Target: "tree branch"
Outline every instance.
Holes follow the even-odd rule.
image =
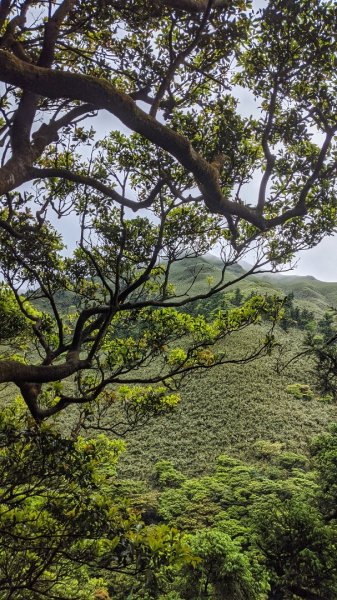
[[[276,104],[278,89],[278,85],[276,81],[271,96],[266,126],[262,138],[262,145],[266,161],[266,167],[261,182],[259,192],[257,207],[257,211],[262,215],[266,197],[266,188],[275,163],[275,156],[271,152],[269,146],[269,138],[272,128],[276,108]]]
[[[29,169],[30,178],[60,178],[80,184],[88,186],[95,189],[122,206],[128,207],[135,212],[142,209],[150,207],[161,189],[165,185],[166,180],[162,179],[159,181],[150,193],[147,199],[139,202],[129,199],[115,191],[113,188],[103,183],[91,176],[79,174],[64,168],[59,167],[47,168],[37,168],[33,167]]]
[[[70,359],[61,364],[44,366],[45,365],[29,365],[20,363],[17,361],[0,361],[0,383],[11,382],[18,384],[27,382],[40,383],[44,383],[61,380],[75,373],[80,370],[88,367],[88,361],[79,359],[75,360]]]
[[[176,71],[194,49],[197,45],[204,28],[205,28],[211,9],[214,0],[207,0],[206,6],[204,14],[200,25],[194,38],[191,43],[188,44],[186,48],[175,57],[171,62],[166,75],[160,85],[151,107],[150,112],[151,116],[155,117],[161,102],[165,94]]]
[[[191,13],[195,13],[204,12],[207,8],[208,0],[164,0],[163,3],[166,7]],[[213,8],[218,8],[227,9],[230,3],[229,0],[213,0],[212,4]]]
[[[225,215],[232,214],[244,219],[263,231],[266,227],[266,221],[252,209],[248,207],[229,200],[224,197],[220,186],[218,170],[193,149],[188,139],[157,121],[145,112],[126,94],[118,90],[109,82],[92,77],[73,73],[41,68],[21,61],[6,51],[0,51],[0,77],[4,81],[50,98],[66,98],[88,102],[115,115],[128,127],[174,156],[188,171],[193,173],[203,194],[207,207],[213,212]],[[1,176],[0,178],[0,194],[8,191],[8,187],[4,188]]]

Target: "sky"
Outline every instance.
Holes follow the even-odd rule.
[[[297,253],[295,263],[294,269],[286,274],[302,276],[310,275],[322,281],[337,281],[337,231],[335,235],[326,237],[316,247]],[[258,116],[258,109],[255,100],[248,90],[238,88],[237,91],[239,102],[238,110],[245,116],[253,115]],[[255,180],[250,185],[250,189],[253,198],[257,197],[259,186],[259,181]],[[321,143],[321,139],[317,136],[317,144]],[[316,140],[314,135],[313,141]]]
[[[297,265],[293,272],[294,275],[311,275],[322,281],[337,281],[337,235],[327,237],[318,245],[315,248],[298,253],[297,260]]]
[[[301,276],[310,275],[322,281],[337,281],[337,232],[336,235],[327,237],[318,245],[314,248],[300,252],[296,256],[293,269],[291,271],[287,271],[286,275],[299,275]],[[131,132],[119,122],[111,115],[105,111],[101,111],[93,124],[97,132],[97,137],[107,135],[110,130],[117,128],[126,133]],[[74,237],[74,226],[77,230],[77,224],[74,223],[74,217],[70,217],[62,220],[62,231],[63,237],[67,245],[68,251],[73,251],[76,234]],[[246,114],[255,112],[254,102],[246,91],[244,93],[237,91],[240,98],[240,112]],[[249,192],[252,194],[252,198],[257,197],[259,185],[259,181],[255,181],[251,184]],[[60,224],[55,223],[56,227],[60,229]]]
[[[303,275],[310,275],[323,281],[337,281],[337,234],[333,236],[327,237],[317,246],[309,250],[303,251],[297,254],[294,269],[286,274]],[[117,128],[127,133],[127,129],[113,117],[103,110],[95,120],[94,126],[97,131],[97,137],[102,137],[108,134],[111,129]],[[78,224],[74,222],[74,218],[65,218],[62,222],[62,228],[60,222],[55,224],[58,229],[62,229],[63,238],[68,247],[68,252],[74,249],[75,236],[73,230],[78,228]],[[237,92],[239,100],[239,111],[245,115],[258,113],[258,108],[252,96],[246,90],[238,89]],[[255,180],[251,185],[249,191],[249,195],[251,194],[253,202],[257,195],[259,185],[259,181]],[[254,9],[261,8],[265,5],[265,0],[253,0]]]

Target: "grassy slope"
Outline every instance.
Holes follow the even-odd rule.
[[[156,460],[170,459],[188,475],[198,475],[211,472],[217,455],[225,452],[250,458],[252,445],[258,439],[281,441],[286,449],[305,452],[310,439],[333,421],[337,421],[337,406],[313,400],[309,402],[298,400],[286,392],[287,385],[294,382],[307,383],[310,378],[310,364],[296,362],[280,376],[275,371],[277,352],[271,357],[267,357],[243,366],[223,366],[204,371],[195,372],[187,378],[181,390],[183,402],[172,415],[156,419],[140,430],[127,435],[128,451],[121,462],[121,468],[124,475],[143,479],[149,476]],[[279,275],[262,275],[251,277],[229,288],[225,293],[230,298],[237,286],[247,296],[252,290],[261,293],[277,293],[283,295],[293,291],[299,307],[313,310],[319,319],[328,307],[337,303],[337,283],[324,283],[313,278]],[[209,289],[208,277],[213,277],[213,284],[221,275],[221,264],[218,258],[207,257],[177,263],[172,270],[172,278],[177,294],[183,294],[198,274],[190,294],[203,293]],[[238,350],[245,351],[264,334],[258,326],[230,337],[227,346],[229,355]],[[282,346],[282,357],[295,352],[300,346],[303,333],[294,329],[286,334],[279,328],[278,340]],[[226,281],[232,280],[243,273],[242,267],[236,266],[226,272]],[[74,299],[65,297],[60,299],[65,311]]]
[[[312,437],[323,429],[332,421],[337,421],[337,406],[323,403],[317,400],[305,401],[296,399],[286,391],[287,385],[294,382],[307,383],[309,378],[307,365],[296,363],[280,376],[275,371],[276,357],[267,357],[245,366],[222,366],[190,375],[182,389],[182,402],[174,414],[154,420],[140,431],[128,435],[128,452],[123,460],[122,467],[125,474],[142,478],[148,477],[155,462],[162,459],[170,459],[185,473],[196,475],[208,472],[217,456],[223,452],[250,457],[253,442],[259,439],[283,442],[285,449],[305,452]],[[252,329],[231,340],[231,345],[248,347],[258,333]],[[300,342],[300,332],[293,331],[286,335],[279,331],[280,340],[293,350]]]
[[[337,307],[337,283],[331,282],[322,282],[311,276],[301,276],[277,274],[263,274],[251,276],[227,289],[227,293],[231,294],[237,286],[245,293],[255,290],[261,293],[277,293],[281,295],[287,295],[292,291],[301,308],[307,308],[320,315],[331,306]],[[190,294],[195,293],[201,293],[207,291],[207,277],[213,277],[213,282],[217,282],[221,275],[221,262],[217,257],[207,257],[178,262],[172,270],[172,281],[176,286],[177,292],[181,293],[192,281],[193,274],[201,270]],[[225,280],[230,281],[241,275],[244,271],[242,267],[237,265],[228,269]]]
[[[297,276],[275,275],[264,275],[263,280],[273,285],[286,294],[293,292],[296,299],[312,303],[313,307],[318,307],[325,311],[328,306],[337,307],[337,283],[331,282],[322,282],[310,276],[303,277]]]
[[[311,401],[298,400],[286,392],[287,385],[294,382],[307,383],[311,380],[310,365],[307,361],[293,363],[281,376],[276,373],[277,352],[271,357],[267,357],[243,366],[223,366],[195,373],[188,377],[182,389],[182,403],[173,415],[156,419],[141,430],[128,435],[128,452],[121,465],[124,474],[144,478],[150,475],[153,465],[157,460],[170,459],[187,474],[196,475],[210,471],[216,457],[224,451],[250,458],[253,443],[259,439],[283,442],[285,449],[305,452],[312,437],[323,429],[332,421],[337,421],[337,406],[323,403],[316,399]],[[239,286],[244,294],[250,291],[288,293],[293,290],[299,307],[313,309],[318,319],[332,303],[337,301],[337,284],[326,284],[308,277],[270,276],[250,277]],[[257,341],[263,332],[260,327],[253,327],[230,338],[227,343],[228,353],[245,350]],[[277,338],[282,346],[279,351],[283,358],[299,349],[304,333],[294,329],[286,334],[279,328]],[[219,275],[220,269],[216,260],[199,259],[197,269],[202,263],[203,269],[196,282],[194,289],[199,293],[207,288],[206,277]],[[173,272],[173,279],[179,292],[194,275],[192,260],[188,265],[182,261]],[[233,288],[229,288],[228,294],[233,294]]]

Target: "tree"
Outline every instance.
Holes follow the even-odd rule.
[[[324,396],[326,401],[336,400],[337,395],[337,387],[336,383],[337,367],[337,352],[336,341],[337,339],[335,325],[335,309],[331,308],[329,312],[325,312],[322,318],[318,322],[313,332],[309,330],[305,338],[302,351],[292,357],[286,366],[291,362],[296,360],[300,357],[307,355],[311,357],[313,364],[313,373],[318,389]]]
[[[241,288],[236,288],[235,291],[232,301],[232,303],[236,306],[240,306],[242,303],[243,299],[243,295],[240,289]]]
[[[319,333],[323,334],[324,340],[326,342],[328,342],[335,334],[334,319],[334,315],[331,311],[329,312],[325,312],[322,318],[318,322],[318,329]]]
[[[0,464],[1,468],[0,501],[0,595],[3,600],[39,600],[44,597],[53,600],[110,600],[110,591],[114,598],[122,598],[141,590],[141,598],[149,590],[155,592],[157,588],[156,578],[178,565],[188,565],[195,557],[186,544],[180,532],[165,525],[148,526],[143,522],[139,511],[132,506],[132,497],[116,476],[116,465],[125,443],[110,439],[102,433],[93,439],[80,437],[70,438],[48,424],[37,426],[25,409],[21,399],[2,410],[0,418]]]
[[[117,544],[126,546],[128,532],[137,529],[139,520],[120,499],[115,482],[116,461],[123,448],[123,442],[108,440],[103,434],[94,440],[79,438],[75,440],[65,438],[48,426],[38,428],[23,409],[22,402],[8,407],[1,412],[0,429],[0,462],[2,476],[0,490],[1,505],[0,528],[1,549],[0,554],[0,594],[2,599],[33,600],[43,598],[71,600],[80,599],[92,600],[96,589],[104,583],[104,558],[109,552],[109,566],[118,568],[120,551]]]
[[[187,600],[197,599],[203,600],[209,598],[216,600],[245,599],[254,599],[265,598],[268,587],[263,581],[256,582],[247,556],[242,552],[242,548],[226,534],[219,530],[209,528],[195,534],[190,541],[192,548],[200,560],[196,565],[185,567],[183,585],[185,589],[182,597]]]
[[[254,445],[258,459],[247,463],[231,456],[220,455],[216,472],[197,478],[176,478],[173,487],[170,479],[161,481],[157,509],[164,522],[185,532],[187,540],[199,560],[181,566],[182,577],[173,572],[172,585],[182,598],[231,598],[235,599],[248,598],[283,600],[294,597],[312,600],[335,599],[337,589],[336,536],[336,469],[337,429],[334,425],[329,432],[319,436],[312,442],[312,457],[283,451],[282,444],[260,439]]]
[[[19,388],[35,420],[40,421],[71,404],[80,405],[97,398],[114,401],[103,394],[109,385],[151,382],[172,386],[171,377],[225,360],[208,348],[231,332],[257,320],[261,311],[275,312],[264,298],[253,299],[240,311],[221,315],[212,323],[174,311],[191,301],[191,285],[200,275],[198,267],[185,289],[173,290],[169,276],[176,263],[220,247],[225,264],[221,278],[196,296],[201,299],[224,289],[230,284],[225,271],[252,247],[257,258],[249,274],[290,259],[299,248],[311,246],[335,229],[336,133],[336,6],[331,2],[271,0],[263,11],[254,12],[244,0],[193,0],[137,1],[102,0],[94,5],[84,0],[4,2],[0,5],[0,75],[4,90],[0,107],[3,156],[0,171],[1,215],[1,270],[7,287],[2,289],[23,315],[27,334],[24,340],[5,334],[9,346],[0,363],[0,383],[14,382]],[[55,216],[64,221],[68,215],[77,215],[79,226],[72,220],[73,233],[78,243],[73,255],[65,252]],[[256,116],[240,115],[237,89],[247,90],[256,101]],[[122,124],[107,120],[108,137],[99,136],[96,115],[103,109]],[[143,406],[155,395],[158,411],[166,394],[152,388],[143,397]],[[143,411],[130,391],[123,390],[123,403],[139,412]],[[251,355],[226,360],[250,360],[270,346],[270,338]],[[258,198],[251,198],[250,182],[260,175]],[[152,377],[142,375],[150,363],[159,369]],[[177,349],[173,344],[184,335],[186,341]],[[12,325],[19,316],[14,309]],[[236,275],[235,284],[246,275]],[[13,353],[13,341],[20,351]]]

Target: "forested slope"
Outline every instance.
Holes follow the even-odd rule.
[[[39,428],[33,427],[21,400],[4,406],[0,428],[0,456],[3,465],[5,514],[3,534],[6,550],[2,554],[1,570],[12,569],[3,586],[15,585],[30,590],[30,571],[36,579],[35,589],[53,589],[55,599],[81,596],[87,600],[206,600],[296,600],[300,599],[332,600],[336,597],[335,532],[337,428],[330,425],[337,420],[337,403],[318,389],[314,361],[305,355],[293,360],[302,351],[307,335],[320,336],[334,325],[330,307],[334,286],[305,278],[292,278],[271,275],[247,278],[229,291],[180,307],[195,316],[199,312],[211,320],[217,313],[239,309],[252,294],[278,295],[284,299],[283,316],[273,330],[274,344],[272,351],[247,364],[243,359],[261,346],[261,341],[270,331],[270,321],[264,320],[228,335],[217,347],[232,363],[193,370],[184,377],[180,387],[181,401],[167,416],[153,416],[126,434],[126,445],[116,438],[114,414],[110,415],[110,439],[95,430],[82,430],[80,437],[68,435],[76,422],[75,407]],[[171,274],[171,283],[180,294],[180,283],[190,283],[192,293],[206,294],[210,279],[221,276],[219,261],[205,257],[196,262],[182,260]],[[227,281],[245,271],[237,265],[226,272]],[[65,313],[74,297],[60,297]],[[39,529],[35,525],[37,511],[44,516]],[[97,422],[94,410],[85,427]],[[20,494],[20,504],[12,503],[12,494]],[[147,372],[150,379],[157,365],[150,364]],[[301,298],[302,289],[311,291]]]
[[[330,422],[337,421],[337,405],[321,398],[315,387],[314,364],[306,357],[294,361],[284,368],[285,363],[302,350],[307,331],[315,328],[333,303],[334,295],[337,302],[337,284],[321,282],[313,278],[288,275],[270,274],[246,278],[235,290],[229,287],[228,292],[195,304],[193,310],[208,313],[218,310],[219,306],[235,307],[236,295],[242,303],[252,292],[264,294],[293,295],[293,312],[299,316],[299,323],[291,318],[286,332],[281,322],[275,329],[275,347],[272,354],[245,365],[236,364],[219,366],[197,371],[187,376],[180,389],[182,401],[173,414],[157,418],[141,428],[127,435],[128,451],[120,463],[123,473],[129,476],[148,477],[156,460],[169,459],[187,474],[202,474],[210,470],[219,454],[226,452],[246,458],[254,458],[254,444],[260,439],[280,442],[286,450],[306,452],[312,436],[324,430]],[[215,257],[204,257],[195,264],[191,261],[182,261],[172,274],[172,281],[178,290],[181,281],[194,280],[193,292],[207,290],[207,279],[212,276],[216,282],[221,273],[221,262]],[[233,357],[256,346],[267,330],[263,323],[232,335],[221,347],[228,355]],[[313,399],[297,397],[286,388],[293,384],[309,384],[313,390]],[[233,273],[244,272],[242,266],[234,266],[226,275],[229,281]],[[301,318],[303,311],[305,315],[309,313],[308,321],[302,325]]]
[[[170,459],[182,470],[190,474],[201,474],[208,471],[219,454],[226,452],[248,458],[253,456],[253,443],[260,439],[281,442],[285,448],[294,451],[306,452],[308,442],[312,436],[321,431],[332,421],[337,421],[337,408],[335,404],[323,403],[318,396],[311,400],[299,399],[287,391],[287,386],[293,383],[306,383],[312,378],[308,362],[295,362],[281,374],[276,373],[277,347],[274,356],[263,358],[247,365],[221,366],[190,375],[181,389],[182,401],[172,415],[157,418],[141,429],[127,435],[128,451],[121,463],[129,476],[148,477],[156,460]],[[276,336],[289,354],[299,348],[303,334],[293,329],[287,334],[279,330]],[[261,331],[252,330],[238,334],[228,347],[252,343]]]

